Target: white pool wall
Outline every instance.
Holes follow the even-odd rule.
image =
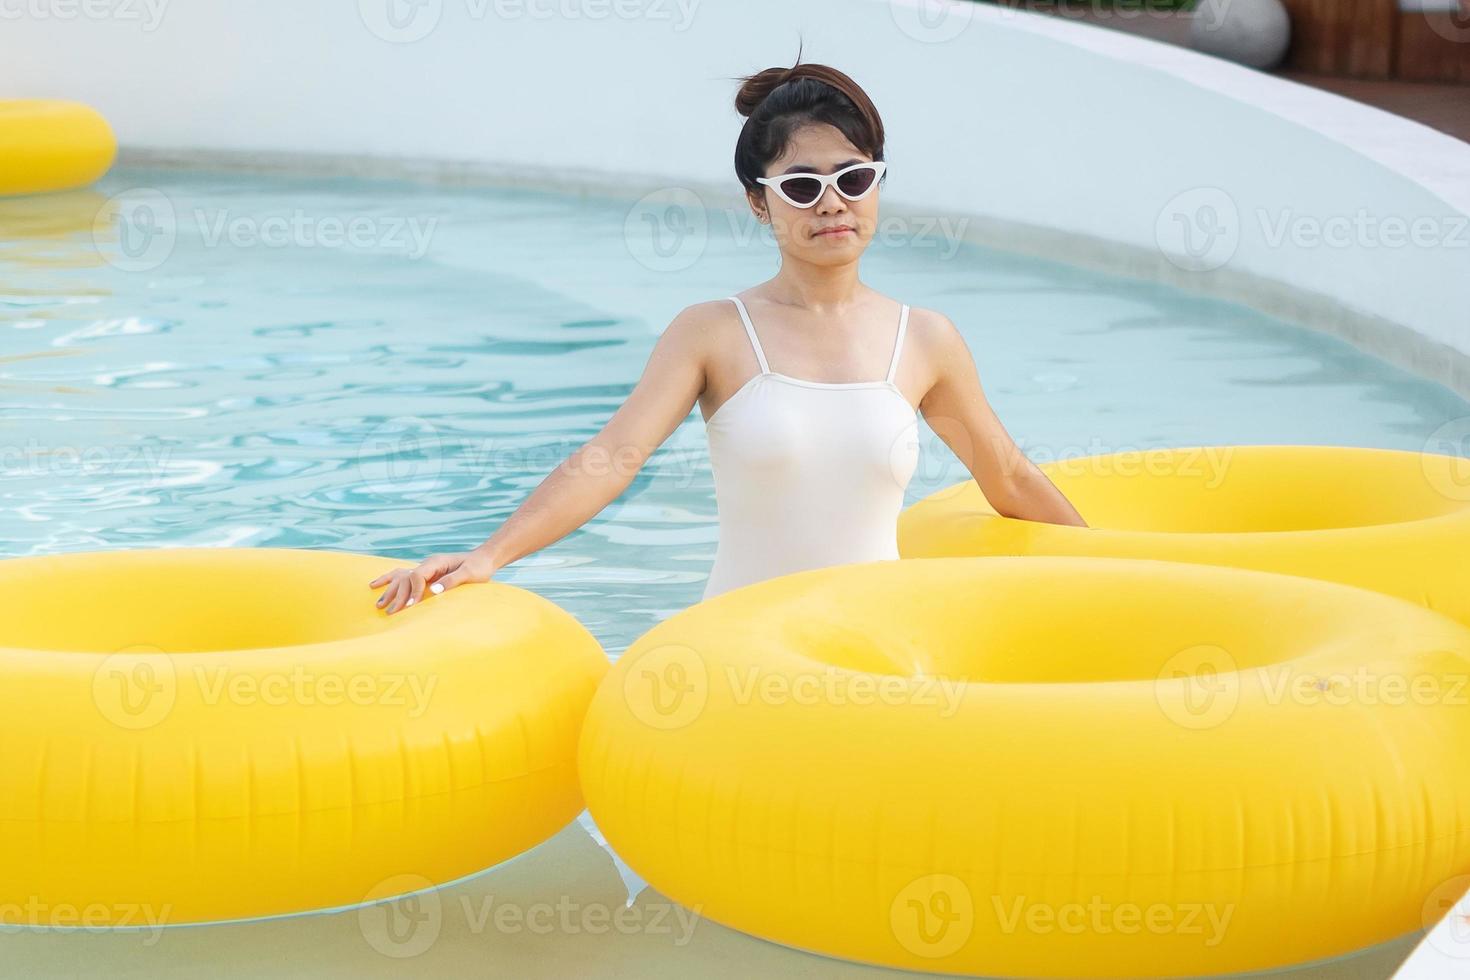
[[[730,158],[741,121],[733,109],[734,76],[792,62],[800,39],[805,60],[835,64],[868,88],[888,130],[885,213],[926,223],[945,218],[966,239],[1173,283],[1199,293],[1231,298],[1337,336],[1470,396],[1470,146],[1423,126],[1331,94],[1171,46],[1073,21],[953,0],[366,0],[318,3],[281,0],[5,0],[0,5],[0,61],[11,97],[72,97],[95,105],[111,119],[130,162],[506,182],[639,196],[665,188],[690,188],[711,207],[740,206]]]

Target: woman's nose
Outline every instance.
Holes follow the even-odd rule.
[[[845,209],[846,202],[837,191],[835,187],[827,187],[824,191],[823,195],[816,205],[817,212],[823,214],[838,212]]]

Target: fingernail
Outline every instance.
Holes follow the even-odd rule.
[[[411,598],[407,601],[406,606],[410,606],[414,604],[416,600],[415,598]]]
[[[444,587],[442,583],[436,582],[430,586],[431,593],[438,594],[442,593]]]

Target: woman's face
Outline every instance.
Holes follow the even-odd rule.
[[[799,208],[787,203],[769,187],[762,186],[760,194],[750,193],[750,203],[757,213],[767,213],[778,244],[783,252],[810,263],[827,266],[855,262],[871,240],[877,226],[880,189],[875,188],[860,201],[850,201],[840,195],[833,186],[825,188],[822,197],[811,207]],[[855,148],[838,129],[827,124],[811,124],[794,132],[786,152],[768,166],[764,176],[773,177],[790,172],[813,172],[828,175],[857,162],[871,161],[871,157]]]

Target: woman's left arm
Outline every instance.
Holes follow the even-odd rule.
[[[933,383],[919,405],[927,423],[963,462],[991,506],[1003,517],[1075,526],[1088,526],[1076,509],[1036,465],[1029,460],[1011,438],[984,396],[973,357],[958,328],[945,315],[925,310],[923,316],[924,347],[931,352],[936,374]]]

